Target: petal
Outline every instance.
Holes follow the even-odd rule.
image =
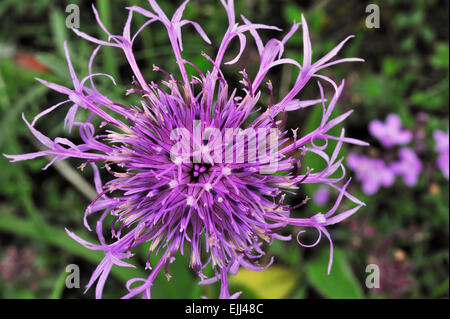
[[[305,19],[303,13],[302,15],[302,21],[303,41],[303,68],[307,69],[311,66],[312,52],[311,42],[310,40],[308,26]]]

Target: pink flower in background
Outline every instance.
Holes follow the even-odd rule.
[[[445,133],[445,132],[439,130],[435,130],[434,133],[434,138],[436,143],[435,148],[435,149],[439,154],[439,156],[437,162],[438,167],[439,167],[446,178],[448,181],[449,177],[449,132]]]
[[[325,205],[329,200],[330,199],[330,195],[328,187],[324,186],[322,186],[318,188],[318,190],[314,193],[313,198],[314,202],[318,205],[321,206]]]
[[[370,158],[365,156],[352,153],[347,158],[347,163],[351,170],[355,171],[356,179],[362,183],[362,189],[364,193],[369,195],[376,193],[381,186],[389,187],[393,184],[395,179],[395,175],[382,159],[378,159]]]
[[[391,147],[395,145],[404,145],[410,142],[412,138],[412,133],[408,130],[402,129],[401,118],[396,114],[391,114],[387,116],[385,123],[378,120],[374,120],[369,124],[369,128],[370,134],[379,140],[384,147]]]
[[[422,170],[422,164],[415,152],[409,148],[402,148],[399,153],[400,160],[391,164],[391,168],[394,173],[403,177],[405,184],[409,186],[414,186],[417,182],[420,174]]]

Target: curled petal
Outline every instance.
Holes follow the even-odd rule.
[[[316,246],[320,241],[322,236],[322,232],[319,227],[314,227],[317,229],[318,233],[318,237],[316,241],[312,244],[305,244],[300,241],[300,238],[299,238],[302,233],[306,232],[305,230],[299,231],[297,235],[297,240],[298,244],[302,246],[303,247],[310,248]]]
[[[238,33],[237,36],[239,37],[240,45],[240,50],[237,56],[233,59],[225,63],[225,64],[230,65],[235,64],[240,58],[245,49],[246,45],[246,39],[244,35],[240,33]]]

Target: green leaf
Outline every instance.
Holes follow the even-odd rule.
[[[116,56],[116,49],[109,47],[105,47],[101,50],[103,50],[103,54],[105,66],[107,73],[117,79],[118,77],[118,62]],[[112,27],[112,20],[110,7],[110,1],[106,0],[97,0],[96,3],[100,18],[106,29],[112,34],[114,34],[114,31]],[[108,42],[108,35],[102,30],[99,25],[98,29],[102,39]]]
[[[434,86],[427,89],[428,90],[414,92],[411,99],[414,104],[418,105],[424,109],[428,110],[432,110],[448,108],[448,77]]]
[[[7,89],[4,78],[3,78],[1,70],[0,71],[0,109],[7,109],[9,106],[9,99]]]
[[[41,85],[33,85],[35,86],[30,86],[27,92],[23,94],[15,100],[14,107],[3,116],[0,122],[0,146],[3,146],[3,143],[9,139],[11,132],[10,126],[20,120],[20,113],[32,102],[41,98],[48,90],[45,86]],[[30,117],[27,118],[30,120]]]
[[[399,59],[398,59],[391,57],[385,57],[382,62],[383,73],[390,76],[394,75],[400,71],[403,65],[402,61]]]
[[[449,278],[446,279],[446,280],[436,287],[433,291],[431,295],[431,298],[436,298],[445,297],[446,294],[446,292],[448,296],[449,286]]]
[[[268,299],[275,299],[286,298],[292,290],[296,287],[297,281],[297,277],[295,272],[288,268],[280,266],[273,266],[262,272],[257,272],[246,269],[240,269],[238,273],[230,278],[230,284],[237,285],[246,288],[254,295],[259,298]]]
[[[285,19],[291,22],[295,20],[295,21],[300,22],[301,20],[301,12],[300,8],[295,5],[289,4],[284,7],[284,13]]]
[[[436,45],[434,54],[433,55],[431,59],[431,63],[434,67],[439,68],[448,69],[449,67],[449,45],[446,43],[440,43]]]
[[[320,8],[315,8],[312,12],[309,17],[309,26],[312,33],[319,33],[320,30],[325,20],[325,12]]]
[[[32,292],[28,289],[18,289],[17,291],[16,289],[15,295],[17,299],[34,299],[36,298]]]
[[[297,6],[292,4],[289,4],[284,7],[284,18],[290,25],[293,21],[300,22],[301,20],[301,13],[302,13],[301,9]],[[289,43],[296,44],[302,44],[302,38],[298,36],[293,36],[289,41]]]
[[[341,299],[359,299],[364,297],[361,287],[353,273],[343,253],[337,249],[334,252],[333,264],[330,275],[327,274],[327,267],[329,258],[329,254],[328,250],[322,250],[319,256],[315,259],[307,264],[306,269],[306,273],[309,281],[314,288],[326,298]]]
[[[51,53],[37,53],[36,56],[37,60],[44,65],[49,68],[52,72],[57,78],[57,80],[63,80],[67,84],[72,85],[69,72],[68,73],[68,69],[67,62],[63,58]],[[48,81],[52,80],[46,77],[44,79]],[[49,91],[48,87],[46,91]],[[61,84],[63,83],[58,83]]]
[[[160,272],[156,278],[152,290],[152,298],[168,298],[172,299],[189,298],[194,292],[195,287],[198,286],[195,281],[188,266],[189,262],[189,258],[187,255],[183,256],[178,252],[175,257],[176,258],[174,262],[168,266],[168,272],[171,276],[169,280],[167,278],[164,274],[164,272]],[[151,254],[150,261],[151,265],[155,265],[160,259],[160,255]],[[144,251],[144,258],[147,258],[148,247],[142,250]],[[196,299],[202,295],[197,293]]]
[[[67,277],[67,272],[64,270],[60,275],[54,285],[53,290],[49,298],[50,299],[60,299],[62,296],[64,290],[66,277]]]
[[[53,36],[55,47],[58,51],[62,58],[65,56],[63,46],[64,41],[68,40],[67,30],[63,13],[59,9],[53,8],[50,14],[50,25]]]

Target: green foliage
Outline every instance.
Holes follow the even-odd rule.
[[[306,271],[307,277],[312,286],[322,295],[327,298],[338,299],[359,299],[364,297],[360,283],[357,280],[343,252],[339,250],[334,250],[333,266],[330,275],[328,275],[324,267],[328,262],[329,256],[327,250],[322,250],[319,256],[306,265]]]

